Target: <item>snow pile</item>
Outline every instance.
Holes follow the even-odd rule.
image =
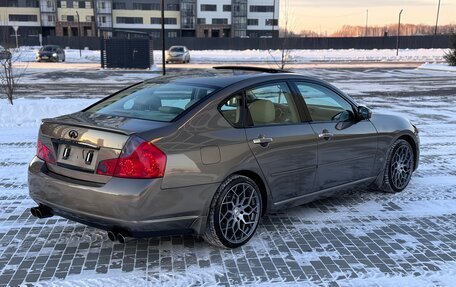
[[[443,71],[450,72],[456,72],[456,66],[449,66],[448,64],[442,63],[425,63],[418,67],[418,69],[427,70]]]
[[[296,63],[319,62],[337,62],[346,61],[350,62],[354,61],[371,62],[434,62],[443,61],[443,56],[445,53],[446,49],[404,49],[399,51],[399,56],[396,56],[396,50],[390,49],[356,50],[358,49],[334,50],[289,50],[289,62]],[[281,57],[281,50],[245,50],[241,51],[235,50],[227,50],[223,51],[217,50],[209,50],[197,51],[190,51],[193,63],[215,63],[238,62],[259,62],[264,63],[280,61]],[[159,61],[161,58],[159,51],[154,51],[154,55],[155,61]]]
[[[370,50],[356,49],[334,50],[330,49],[328,50],[289,50],[289,61],[293,63],[322,62],[426,62],[439,62],[443,61],[443,56],[447,50],[445,49],[403,49],[399,51],[399,56],[396,56],[396,50],[392,49],[376,49]],[[282,50],[191,50],[191,62],[196,63],[214,63],[243,62],[250,63],[254,62],[269,63],[280,62]],[[72,63],[96,63],[100,62],[100,51],[82,50],[82,57],[80,57],[78,49],[65,49],[66,61]],[[26,62],[35,61],[35,56],[40,47],[21,47],[16,53],[19,57],[19,61]],[[161,63],[161,50],[154,50],[154,62]]]

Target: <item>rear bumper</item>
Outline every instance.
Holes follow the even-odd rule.
[[[51,57],[53,56],[45,58],[41,57],[36,57],[36,61],[55,61],[59,58],[55,57]]]
[[[188,233],[200,234],[204,232],[208,209],[218,184],[212,184],[170,189],[161,189],[161,179],[129,179],[113,178],[105,184],[94,184],[73,179],[50,172],[43,161],[35,157],[30,164],[28,176],[29,190],[31,198],[39,204],[49,206],[54,214],[91,226],[106,230],[121,232],[128,236],[139,237],[153,235]]]

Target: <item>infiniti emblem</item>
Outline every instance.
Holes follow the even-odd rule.
[[[75,130],[70,130],[68,134],[70,138],[73,138],[74,139],[78,137],[78,132]]]

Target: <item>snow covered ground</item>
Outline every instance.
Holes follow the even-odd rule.
[[[62,83],[46,98],[35,99],[30,97],[15,100],[14,106],[9,106],[4,99],[0,101],[0,284],[16,285],[30,283],[39,286],[209,286],[217,285],[228,286],[252,285],[275,286],[453,286],[456,281],[456,111],[456,84],[453,73],[426,70],[348,69],[325,70],[319,69],[299,71],[327,79],[376,111],[404,115],[420,128],[421,146],[420,166],[407,189],[400,194],[385,194],[359,190],[346,193],[278,213],[265,216],[256,234],[250,243],[236,250],[221,250],[207,245],[199,239],[187,236],[153,238],[129,242],[125,245],[110,242],[104,232],[57,217],[39,220],[31,217],[27,209],[35,205],[27,196],[26,168],[34,153],[39,119],[72,112],[91,104],[101,96],[110,93],[115,87],[101,86],[97,92],[87,84],[74,85]],[[70,92],[74,95],[70,98],[63,96]],[[75,90],[82,98],[75,97]]]
[[[444,63],[425,63],[418,67],[420,69],[426,70],[443,71],[452,72],[456,72],[456,66],[449,66],[448,64]]]
[[[295,63],[322,62],[357,62],[361,61],[368,62],[438,62],[443,60],[446,49],[401,49],[396,57],[396,50],[390,49],[381,49],[365,50],[347,49],[345,50],[290,50],[289,56],[290,62]],[[191,55],[192,63],[227,63],[231,62],[252,63],[265,63],[279,61],[282,52],[278,50],[227,50],[223,51],[219,50],[192,50]],[[66,57],[66,61],[72,63],[100,63],[100,51],[82,50],[82,56],[79,55],[79,50],[73,49],[65,49]],[[33,62],[39,47],[21,47],[16,54],[19,55],[19,60],[25,62]],[[161,51],[154,51],[154,59],[156,63],[161,63]]]

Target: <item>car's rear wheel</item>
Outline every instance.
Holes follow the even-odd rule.
[[[213,245],[224,248],[236,248],[248,242],[254,234],[258,226],[261,217],[262,207],[261,193],[255,182],[249,178],[241,175],[233,175],[224,181],[217,191],[212,201],[209,213],[206,232],[203,237],[207,242]]]
[[[399,139],[391,146],[387,160],[385,168],[383,181],[380,190],[391,193],[403,191],[409,183],[414,169],[414,152],[410,144],[405,140]]]

